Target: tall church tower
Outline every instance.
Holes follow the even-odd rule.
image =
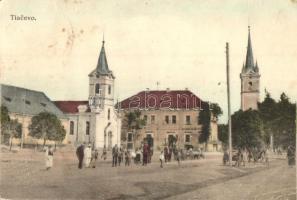
[[[251,37],[250,32],[250,28],[249,26],[248,33],[248,42],[246,58],[245,64],[243,64],[243,66],[242,71],[240,75],[241,81],[241,109],[244,111],[250,109],[258,109],[259,96],[260,90],[259,91],[260,83],[260,76],[257,61],[254,63],[252,48]]]
[[[112,71],[109,69],[106,56],[104,44],[106,42],[103,40],[101,49],[99,57],[96,68],[89,75],[89,105],[91,113],[92,113],[91,122],[92,141],[94,141],[95,148],[101,148],[105,146],[110,149],[114,144],[120,144],[120,130],[121,122],[119,116],[114,107],[114,84],[115,78]]]

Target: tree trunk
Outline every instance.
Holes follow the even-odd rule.
[[[46,143],[46,139],[44,139],[43,146],[43,150],[44,148]]]
[[[10,135],[10,150],[9,148],[10,152],[12,148],[12,139],[13,139]]]

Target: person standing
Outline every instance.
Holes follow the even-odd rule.
[[[116,167],[117,166],[118,154],[118,149],[117,144],[115,144],[112,150],[112,159],[113,157],[112,162],[112,167]]]
[[[124,152],[122,147],[120,147],[118,155],[118,164],[120,167],[122,160],[123,162],[123,158],[124,154],[123,156]]]
[[[291,166],[295,165],[295,151],[294,146],[293,148],[290,144],[287,150],[288,165]]]
[[[169,155],[168,151],[168,147],[166,145],[164,148],[164,152],[165,162],[168,162],[168,153]]]
[[[87,168],[90,167],[90,164],[92,156],[91,144],[87,144],[89,145],[84,149],[84,155],[85,159],[84,157],[85,161],[84,159],[85,164],[85,168],[86,166]]]
[[[125,154],[125,166],[129,166],[130,164],[131,156],[130,151],[126,149]]]
[[[79,161],[78,166],[79,169],[82,169],[82,165],[84,157],[84,144],[82,144],[77,148],[76,153],[77,156]]]
[[[148,160],[149,148],[148,144],[145,142],[145,144],[143,146],[143,165],[147,165]]]
[[[101,157],[102,160],[102,157],[105,161],[107,157],[107,152],[106,147],[104,144],[103,151]]]
[[[160,163],[160,167],[163,168],[163,163],[165,159],[164,153],[162,150],[159,157]]]
[[[53,150],[52,146],[48,146],[50,147],[46,147],[45,155],[46,161],[46,170],[50,170],[48,169],[52,168],[53,164]]]
[[[95,148],[92,152],[90,165],[93,169],[94,168],[96,167],[96,163],[98,156],[98,150],[96,149]]]

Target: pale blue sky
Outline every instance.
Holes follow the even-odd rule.
[[[190,0],[186,1],[174,0],[149,0],[145,1],[139,0],[122,1],[110,0],[41,0],[2,0],[0,4],[1,14],[1,39],[0,52],[1,82],[14,85],[44,91],[52,100],[85,100],[88,96],[88,74],[95,68],[101,46],[102,35],[105,34],[107,55],[109,65],[116,75],[116,97],[121,100],[146,88],[157,89],[156,82],[160,82],[159,89],[183,89],[187,87],[204,100],[216,102],[224,109],[225,114],[222,118],[223,123],[226,119],[225,54],[225,44],[227,40],[230,44],[230,51],[232,102],[232,110],[237,111],[240,106],[240,82],[239,75],[245,58],[248,32],[247,25],[251,25],[252,42],[254,54],[254,58],[258,60],[261,76],[261,99],[264,95],[264,88],[271,92],[274,98],[278,98],[281,92],[285,91],[293,100],[297,100],[297,4],[289,0],[245,0],[241,1],[237,0]],[[38,21],[10,21],[10,14],[35,16]],[[218,85],[218,81],[224,84]]]

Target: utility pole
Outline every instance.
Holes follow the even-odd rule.
[[[228,126],[229,144],[229,165],[232,166],[232,132],[231,115],[231,111],[230,94],[230,79],[229,58],[229,44],[227,41],[226,46],[226,63],[227,81],[227,90],[228,108]]]

